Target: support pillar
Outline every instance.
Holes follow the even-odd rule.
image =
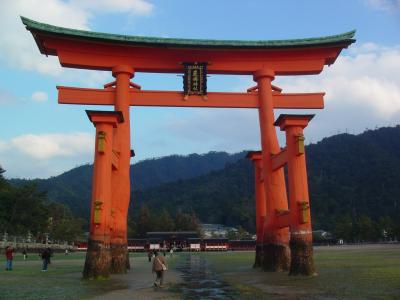
[[[286,139],[288,155],[287,163],[288,167],[289,198],[290,214],[290,230],[291,236],[290,241],[291,259],[290,270],[289,275],[315,275],[313,256],[312,233],[309,197],[305,153],[303,129],[306,127],[314,115],[281,115],[275,123],[280,129],[286,133]]]
[[[131,155],[130,130],[130,105],[129,101],[130,87],[130,80],[134,74],[134,69],[130,66],[117,66],[113,68],[112,73],[116,79],[115,90],[116,88],[115,111],[121,111],[125,122],[116,128],[115,133],[115,146],[116,152],[115,154],[118,158],[118,168],[113,169],[112,178],[112,188],[113,192],[112,199],[112,206],[113,228],[111,239],[111,273],[117,274],[124,273],[130,268],[127,238],[127,218],[130,199],[130,159]]]
[[[263,229],[266,216],[266,205],[265,190],[263,181],[262,170],[262,162],[261,151],[252,151],[247,154],[247,158],[252,159],[254,166],[255,190],[256,224],[256,251],[255,260],[253,268],[262,267],[264,253],[263,252],[263,242],[264,234]]]
[[[113,140],[113,128],[116,128],[118,123],[123,122],[123,118],[121,112],[109,111],[87,111],[87,115],[96,128],[96,135],[94,165],[93,176],[90,227],[90,233],[88,242],[88,246],[83,274],[85,279],[107,278],[110,273],[111,260],[110,249],[111,227],[111,215],[110,217],[112,194],[111,179]]]
[[[263,246],[264,252],[263,269],[267,271],[285,271],[289,269],[290,260],[289,247],[289,228],[278,228],[276,225],[276,212],[288,209],[284,175],[283,168],[273,171],[271,156],[275,154],[279,153],[280,149],[274,124],[274,119],[272,89],[271,83],[274,78],[274,71],[267,69],[263,69],[254,73],[254,79],[257,83],[258,87],[259,103],[259,114],[261,137],[263,174],[266,199],[268,199],[266,220],[264,231],[264,242]]]

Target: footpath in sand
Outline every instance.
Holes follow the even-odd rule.
[[[175,285],[179,284],[182,280],[179,272],[171,267],[168,270],[165,274],[164,281],[164,288],[154,288],[153,283],[155,278],[155,274],[152,274],[151,269],[152,263],[148,262],[147,257],[138,257],[134,259],[131,258],[131,263],[132,269],[127,274],[119,275],[114,275],[108,280],[106,284],[122,286],[126,287],[126,288],[114,290],[101,295],[95,296],[89,299],[108,299],[113,300],[118,299],[165,299],[163,300],[181,299],[180,294],[178,293],[174,293],[170,291]],[[171,259],[167,259],[167,263],[169,263]]]

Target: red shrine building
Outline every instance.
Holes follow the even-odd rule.
[[[93,187],[91,203],[90,232],[86,260],[83,274],[84,278],[106,277],[113,273],[124,273],[129,267],[127,233],[127,216],[130,199],[130,160],[132,155],[130,136],[130,107],[141,106],[241,108],[258,109],[261,139],[261,151],[249,153],[249,157],[254,163],[256,200],[257,246],[255,266],[270,271],[287,271],[293,275],[311,275],[315,273],[313,261],[311,222],[304,143],[304,131],[314,115],[284,114],[275,119],[274,109],[322,109],[324,105],[324,92],[308,93],[285,93],[271,82],[278,76],[293,76],[319,74],[325,66],[333,64],[342,50],[354,42],[354,31],[332,36],[291,40],[249,41],[180,39],[130,36],[77,30],[44,24],[22,17],[22,22],[32,34],[41,54],[57,56],[62,67],[109,71],[116,79],[98,89],[58,86],[58,103],[63,104],[112,106],[112,110],[86,111],[96,130],[95,141]],[[137,72],[184,74],[183,91],[142,90],[140,85],[131,81]],[[241,93],[227,92],[207,92],[207,74],[251,75],[256,85]],[[278,142],[276,130],[284,131],[286,138],[286,146],[281,147]],[[288,171],[288,181],[284,176],[284,166]]]

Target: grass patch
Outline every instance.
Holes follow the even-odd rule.
[[[387,246],[341,247],[324,247],[316,248],[314,257],[318,276],[313,277],[290,276],[286,273],[263,272],[252,268],[255,252],[226,252],[198,253],[193,255],[201,255],[209,262],[209,266],[217,276],[231,285],[237,294],[239,299],[281,299],[400,299],[400,245],[389,245]],[[132,288],[129,277],[114,277],[110,280],[87,281],[80,279],[86,253],[76,252],[66,256],[62,253],[54,254],[48,272],[41,272],[42,262],[38,255],[30,254],[25,262],[19,254],[15,258],[13,271],[4,271],[5,261],[3,266],[0,270],[0,286],[2,299],[85,299],[106,293],[115,290]],[[136,276],[140,277],[151,272],[146,253],[130,253],[132,269]],[[169,269],[174,269],[180,259],[180,255],[176,254],[172,258],[168,257]],[[170,281],[168,292],[179,293],[181,285]]]
[[[261,295],[268,296],[268,299],[324,299],[328,298],[339,299],[400,299],[400,246],[387,246],[345,247],[317,248],[314,255],[316,268],[319,275],[315,277],[289,276],[285,273],[262,272],[251,268],[254,261],[255,252],[206,253],[202,253],[209,261],[213,270],[238,290],[243,295],[247,297],[257,297]]]

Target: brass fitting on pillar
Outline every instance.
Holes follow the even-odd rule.
[[[97,137],[98,141],[97,150],[99,153],[104,153],[105,151],[105,143],[106,133],[103,131],[99,131]]]
[[[296,154],[299,155],[304,154],[305,152],[305,148],[304,144],[305,138],[303,134],[300,134],[295,136],[296,142]]]
[[[300,210],[299,217],[299,222],[303,224],[308,223],[309,221],[309,215],[308,211],[310,207],[309,203],[305,201],[299,201],[298,203],[297,201],[299,212]]]
[[[101,216],[102,206],[103,202],[99,200],[97,200],[94,202],[94,206],[93,223],[97,225],[101,223]]]

